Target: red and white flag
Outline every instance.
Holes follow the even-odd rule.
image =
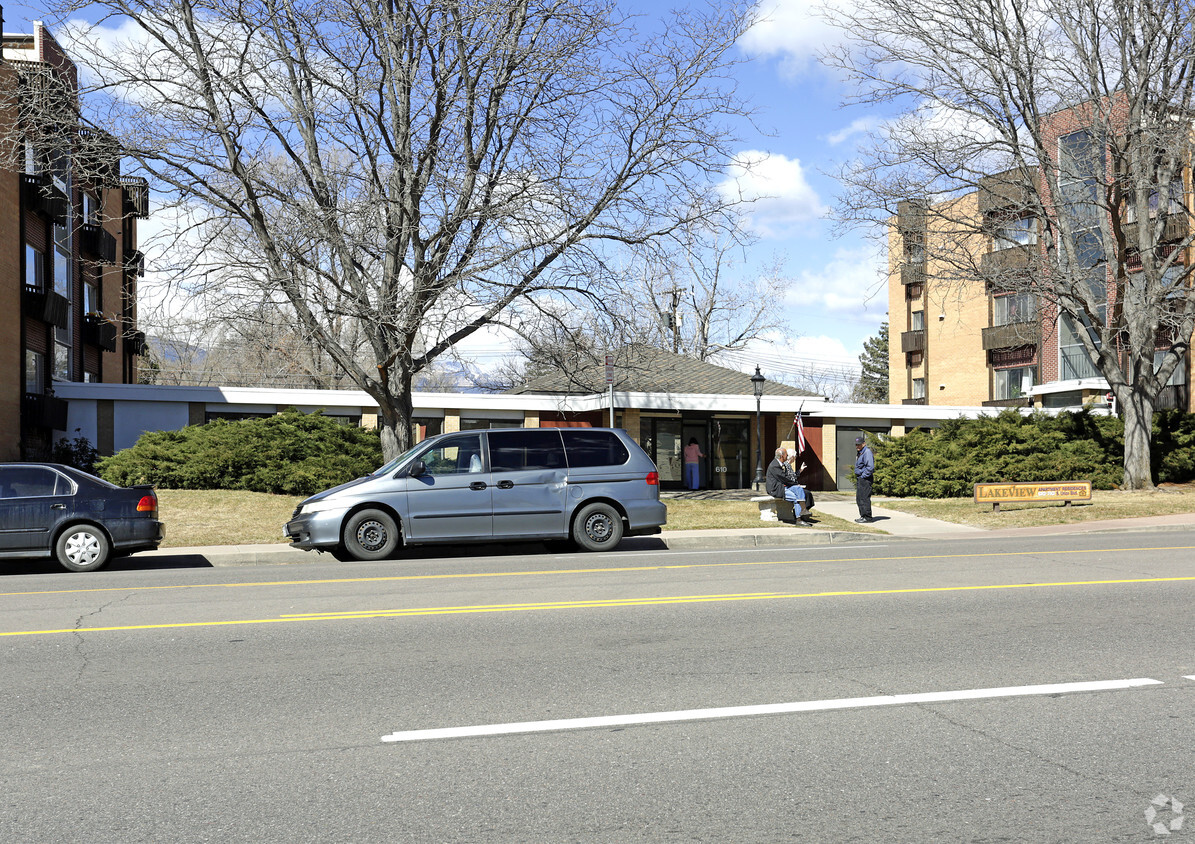
[[[794,423],[795,425],[798,454],[803,454],[806,448],[806,442],[801,413],[799,410],[795,417]]]

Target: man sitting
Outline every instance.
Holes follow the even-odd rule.
[[[786,449],[782,447],[775,450],[775,458],[769,465],[766,472],[766,492],[773,497],[793,502],[795,515],[798,524],[808,523],[808,509],[805,489],[799,482],[798,474],[791,471],[788,465],[788,454]]]

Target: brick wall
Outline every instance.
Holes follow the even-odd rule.
[[[23,367],[21,294],[23,282],[21,262],[22,247],[20,228],[20,178],[16,172],[0,166],[0,462],[19,459],[21,384]],[[10,67],[0,65],[0,105],[0,132],[15,121],[15,102],[7,95],[16,90],[16,74]]]

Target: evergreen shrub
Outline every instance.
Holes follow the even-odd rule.
[[[269,493],[306,496],[370,473],[383,463],[379,433],[345,425],[318,413],[306,414],[292,408],[268,418],[231,421],[219,420],[174,431],[146,432],[134,446],[96,463],[99,475],[116,484],[151,483],[158,487],[176,489],[238,489]]]
[[[1082,412],[1053,415],[1038,413],[1026,415],[1011,409],[991,417],[947,420],[933,431],[914,430],[902,437],[882,437],[874,445],[877,465],[874,482],[875,494],[889,496],[935,498],[972,496],[975,482],[1041,482],[1089,479],[1096,489],[1113,489],[1123,479],[1123,425],[1119,419]],[[1188,433],[1188,438],[1195,441],[1195,426]]]

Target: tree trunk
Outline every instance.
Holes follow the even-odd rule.
[[[413,403],[409,387],[398,394],[379,401],[379,416],[381,443],[384,462],[388,462],[408,450],[413,444],[411,430],[411,424],[413,416]]]
[[[1123,489],[1128,490],[1150,490],[1154,488],[1151,466],[1151,442],[1153,411],[1153,401],[1140,390],[1126,391],[1128,401],[1122,401],[1122,415],[1124,423],[1124,472]]]

